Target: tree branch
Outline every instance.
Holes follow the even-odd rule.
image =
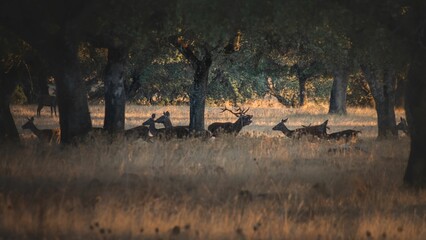
[[[192,49],[184,42],[178,37],[176,36],[172,36],[168,38],[170,44],[178,50],[191,64],[194,69],[196,69],[197,65],[201,62],[200,61],[195,55]]]

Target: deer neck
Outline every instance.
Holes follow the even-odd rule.
[[[173,126],[170,119],[168,117],[164,122],[165,129],[166,128],[173,128]]]
[[[289,130],[283,123],[281,130],[286,136],[292,136],[294,134],[295,130]]]
[[[242,118],[240,118],[235,122],[233,123],[232,128],[236,133],[240,132],[243,127],[243,122]]]
[[[150,123],[148,129],[149,127],[149,132],[153,135],[155,136],[157,134],[157,130],[155,126],[155,123]]]
[[[33,124],[32,123],[29,127],[29,128],[39,139],[43,138],[43,135],[42,130],[39,129]]]

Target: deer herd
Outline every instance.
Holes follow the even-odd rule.
[[[249,108],[245,109],[240,107],[233,111],[225,107],[221,109],[221,113],[228,112],[232,113],[236,118],[235,122],[215,122],[209,125],[205,132],[191,133],[189,126],[173,126],[170,112],[166,111],[159,117],[154,113],[141,125],[124,131],[125,138],[130,139],[141,139],[146,141],[156,140],[184,139],[191,137],[201,137],[205,139],[209,139],[223,135],[228,135],[235,136],[246,126],[252,124],[253,115],[247,114]],[[271,129],[275,131],[281,131],[287,137],[293,139],[299,139],[303,138],[314,139],[337,140],[352,141],[357,139],[357,136],[361,131],[350,129],[331,133],[327,133],[328,127],[328,120],[318,125],[303,125],[299,128],[291,130],[286,126],[288,118],[282,120]],[[34,117],[32,117],[21,127],[24,129],[29,129],[37,136],[40,141],[52,143],[53,142],[59,143],[60,139],[60,129],[38,129],[34,123]],[[408,126],[405,119],[401,118],[395,129],[403,132],[408,135]],[[93,132],[102,132],[103,128],[93,128]],[[155,124],[161,124],[165,127],[157,128]],[[39,106],[37,112],[39,115]]]

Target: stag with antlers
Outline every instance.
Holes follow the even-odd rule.
[[[243,127],[248,125],[252,123],[252,119],[253,115],[246,115],[246,114],[250,108],[244,109],[243,110],[240,106],[236,111],[231,110],[226,107],[224,109],[223,107],[221,113],[228,111],[234,115],[238,118],[234,123],[230,122],[217,122],[213,123],[208,126],[208,130],[214,135],[212,136],[217,136],[221,133],[231,134],[236,135],[240,132]]]

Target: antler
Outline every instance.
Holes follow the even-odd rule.
[[[225,106],[224,109],[223,107],[221,113],[225,112],[226,111],[227,111],[233,114],[237,117],[241,116],[240,115],[240,113],[239,112],[235,112],[229,109]]]
[[[239,117],[246,114],[250,108],[245,109],[240,107],[238,107],[238,110],[237,108],[235,113],[234,111],[229,109],[225,106],[224,109],[223,107],[221,113],[225,112],[226,111],[227,111],[233,114],[237,117]]]

